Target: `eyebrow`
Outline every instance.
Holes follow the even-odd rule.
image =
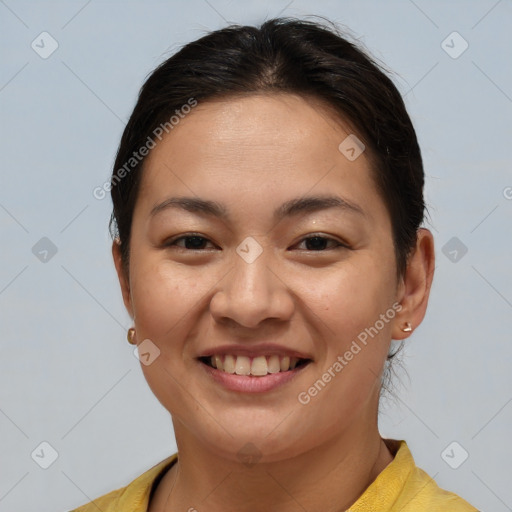
[[[366,217],[366,214],[360,206],[354,203],[335,195],[322,195],[320,196],[310,196],[295,198],[284,203],[274,211],[273,216],[275,221],[279,221],[286,217],[290,217],[298,215],[303,215],[327,209],[334,208],[340,209],[344,211]],[[194,213],[210,216],[229,221],[229,214],[227,209],[221,204],[214,201],[201,199],[196,197],[171,197],[153,207],[150,213],[152,217],[162,211],[172,208],[182,209]]]

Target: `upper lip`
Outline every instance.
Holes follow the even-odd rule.
[[[198,357],[210,357],[214,355],[225,355],[229,354],[234,355],[244,355],[250,357],[254,357],[262,355],[277,355],[282,357],[286,356],[290,357],[295,357],[299,359],[313,359],[309,354],[289,348],[285,346],[269,343],[262,344],[255,345],[239,344],[227,344],[204,350]]]

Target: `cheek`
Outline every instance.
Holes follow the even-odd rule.
[[[305,276],[300,286],[303,300],[314,312],[321,317],[327,328],[331,328],[333,335],[344,339],[348,334],[352,335],[376,321],[391,305],[393,284],[389,277],[389,273],[384,271],[383,267],[370,261],[364,264],[351,264],[337,271],[328,270],[325,275]],[[314,288],[310,285],[314,281]]]
[[[313,417],[322,417],[326,429],[339,429],[339,423],[355,417],[368,407],[369,401],[377,399],[379,393],[381,373],[389,348],[391,321],[394,315],[387,277],[382,279],[382,272],[376,267],[369,265],[358,271],[352,267],[343,272],[331,273],[328,278],[316,282],[314,292],[310,292],[309,301],[316,324],[321,331],[317,341],[317,348],[322,345],[314,379],[309,383],[310,387],[302,390],[302,398],[310,399],[309,406]],[[379,318],[391,309],[391,314],[386,318],[387,322]]]
[[[315,322],[323,327],[318,339],[323,343],[322,356],[318,362],[318,378],[322,378],[322,373],[331,372],[325,378],[330,380],[330,374],[336,374],[329,385],[324,398],[340,404],[340,408],[333,413],[336,417],[340,414],[349,414],[352,409],[356,409],[366,402],[370,396],[374,396],[380,383],[380,376],[388,352],[391,335],[392,320],[396,311],[392,308],[393,296],[391,292],[395,282],[389,276],[394,274],[384,271],[387,267],[369,260],[363,265],[348,265],[338,272],[331,272],[322,279],[316,280],[314,289],[310,293],[309,306],[322,322]]]
[[[190,272],[178,271],[165,261],[152,261],[148,259],[138,262],[134,257],[132,279],[132,295],[136,325],[139,334],[148,338],[158,340],[167,337],[180,320],[184,320],[201,298],[204,293],[202,281],[192,277]]]
[[[138,342],[148,339],[156,346],[156,357],[146,366],[141,358],[141,368],[148,384],[154,395],[166,409],[173,412],[187,409],[186,393],[188,374],[183,362],[183,353],[187,346],[186,342],[189,335],[192,320],[190,316],[204,294],[201,280],[193,279],[188,273],[172,268],[168,261],[162,260],[156,261],[146,256],[144,259],[135,256],[132,260],[132,294]]]

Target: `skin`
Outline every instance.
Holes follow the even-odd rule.
[[[377,416],[381,377],[391,339],[404,339],[411,334],[400,330],[407,320],[416,329],[425,315],[434,269],[434,241],[429,229],[419,229],[416,246],[403,277],[397,280],[390,217],[372,179],[366,153],[350,162],[337,148],[352,131],[315,101],[288,94],[274,94],[200,103],[151,152],[146,162],[132,224],[129,270],[124,270],[118,244],[113,243],[113,254],[125,305],[136,326],[136,342],[148,339],[160,349],[160,355],[149,365],[140,365],[151,389],[172,417],[180,459],[161,480],[148,510],[154,512],[196,509],[212,512],[229,510],[332,511],[348,509],[394,457],[378,433]],[[282,387],[259,395],[229,391],[212,381],[196,358],[210,348],[231,343],[251,345],[269,341],[309,354],[314,362]],[[366,328],[374,324],[396,302],[403,307],[306,406],[298,402],[298,393],[308,390]],[[334,208],[299,214],[275,222],[272,211],[289,199],[322,194],[338,196],[359,206],[365,215]],[[171,196],[192,196],[219,202],[229,211],[229,220],[169,207],[152,216],[151,209]],[[256,239],[264,252],[250,265],[235,250],[248,235]],[[250,441],[262,457],[250,467],[239,460],[238,451]],[[182,239],[173,245],[163,244],[192,232],[206,238],[196,251]],[[319,247],[306,241],[315,234],[335,240]],[[336,241],[349,245],[336,247]]]

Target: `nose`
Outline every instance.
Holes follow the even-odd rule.
[[[268,319],[285,321],[290,319],[294,311],[293,295],[280,268],[275,259],[271,257],[269,249],[265,249],[255,261],[249,262],[245,260],[237,254],[234,255],[234,266],[219,283],[217,292],[213,296],[210,303],[210,311],[215,320],[220,323],[232,321],[245,328],[255,328]]]

